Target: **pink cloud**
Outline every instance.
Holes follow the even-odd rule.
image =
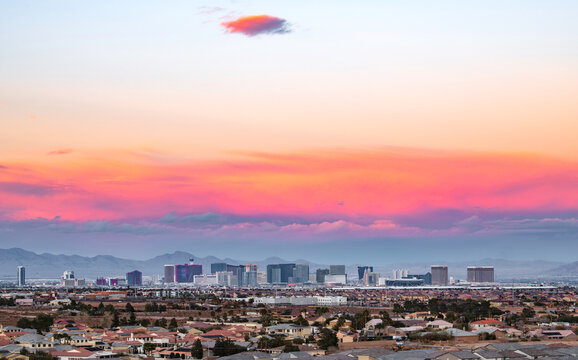
[[[0,181],[8,185],[0,189],[2,200],[0,211],[12,218],[52,217],[56,215],[75,220],[134,218],[159,218],[171,212],[182,214],[231,214],[265,219],[284,218],[307,219],[308,223],[341,220],[357,223],[368,223],[381,219],[424,217],[450,209],[458,214],[548,214],[578,212],[578,167],[576,163],[527,155],[512,154],[404,151],[400,149],[382,149],[373,151],[322,151],[294,154],[245,154],[225,160],[183,162],[179,163],[148,159],[137,161],[132,157],[119,154],[73,162],[51,163],[32,161],[25,163],[4,162],[6,167],[36,169],[32,172],[0,172]],[[49,196],[30,198],[44,188],[26,188],[16,184],[50,185],[53,190]],[[387,222],[373,225],[387,227]]]
[[[250,16],[243,16],[231,21],[226,21],[221,23],[228,33],[240,33],[249,36],[254,36],[264,34],[282,34],[290,32],[289,26],[288,22],[284,19],[268,15],[254,15]]]

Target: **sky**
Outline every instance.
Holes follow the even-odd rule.
[[[109,254],[127,258],[144,259],[181,249],[197,255],[254,259],[271,256],[325,262],[388,264],[392,262],[492,258],[575,261],[578,247],[578,59],[577,1],[412,1],[146,1],[0,1],[0,248],[21,247],[31,251],[86,255]]]

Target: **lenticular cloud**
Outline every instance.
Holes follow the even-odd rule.
[[[289,23],[284,19],[267,15],[255,15],[249,16],[240,17],[234,20],[221,23],[225,28],[228,33],[240,33],[249,36],[254,36],[264,34],[282,34],[290,32]]]

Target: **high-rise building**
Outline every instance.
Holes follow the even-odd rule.
[[[361,282],[364,278],[365,272],[370,271],[368,272],[373,272],[373,267],[371,266],[358,266],[358,278]]]
[[[225,263],[211,263],[211,273],[215,274],[218,273],[231,273],[230,277],[227,280],[228,286],[237,286],[241,287],[252,286],[257,286],[258,282],[257,265],[255,264],[236,265],[232,265]]]
[[[320,284],[326,283],[325,282],[325,276],[330,274],[330,270],[328,269],[317,269],[316,272],[316,282]]]
[[[71,280],[75,279],[74,271],[70,270],[67,270],[63,272],[62,280]]]
[[[179,265],[175,265],[174,268],[175,278],[175,282],[180,283],[194,283],[194,275],[202,275],[202,265],[198,264],[194,264],[194,260],[190,258],[189,264]]]
[[[169,264],[165,265],[164,266],[164,282],[167,283],[174,283],[175,281],[175,265]]]
[[[25,267],[23,266],[18,266],[17,269],[17,286],[25,286],[26,281],[25,276]]]
[[[107,284],[107,280],[104,278],[97,278],[96,281],[96,285],[99,286],[106,286]]]
[[[258,267],[257,264],[245,264],[245,272],[255,271],[256,272],[258,271]]]
[[[277,283],[289,283],[290,278],[293,278],[294,272],[295,264],[268,264],[267,267],[267,282],[272,284]]]
[[[187,266],[186,264],[184,265],[176,265],[174,266],[175,280],[176,283],[186,283],[187,281]]]
[[[467,269],[467,281],[474,283],[489,283],[494,282],[494,267],[490,266],[468,266]]]
[[[418,279],[423,280],[423,284],[426,285],[431,285],[432,283],[432,276],[430,272],[423,274],[413,275],[409,274],[405,277],[402,279]]]
[[[305,283],[309,281],[309,265],[307,264],[296,264],[294,268],[292,282],[297,283]]]
[[[377,285],[379,281],[380,274],[378,273],[367,271],[364,273],[363,284],[366,286],[370,286]]]
[[[138,271],[139,270],[135,270],[127,273],[126,276],[127,285],[130,286],[142,286],[142,272]]]
[[[346,275],[345,269],[345,265],[330,265],[330,275]]]
[[[447,266],[437,265],[432,265],[431,268],[432,285],[445,286],[449,285],[448,284],[448,268]]]
[[[228,267],[229,265],[225,263],[211,263],[211,274],[215,274],[218,272],[226,272],[228,271]]]
[[[405,269],[394,269],[393,272],[393,279],[396,280],[407,278],[409,274],[409,270]]]

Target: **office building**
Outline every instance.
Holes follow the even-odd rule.
[[[245,264],[245,272],[250,272],[252,271],[257,272],[258,270],[258,266],[255,264]]]
[[[104,278],[97,278],[96,281],[96,286],[106,286],[107,284],[107,280]]]
[[[174,283],[175,281],[175,265],[169,264],[165,265],[164,266],[164,282],[167,283]]]
[[[256,264],[232,265],[225,263],[211,263],[211,273],[215,274],[220,273],[230,273],[232,274],[227,276],[226,286],[253,287],[258,286],[258,268]],[[219,284],[224,285],[223,281],[218,281]]]
[[[67,270],[63,272],[62,280],[70,280],[75,279],[74,271],[68,270]]]
[[[329,275],[329,269],[317,269],[316,272],[316,282],[320,284],[326,283],[325,282],[325,276]]]
[[[127,285],[130,286],[142,286],[142,272],[138,271],[139,270],[134,270],[134,271],[127,273],[126,276]]]
[[[193,279],[193,283],[197,286],[214,286],[218,285],[218,275],[214,274],[203,274],[201,275],[194,275]]]
[[[26,281],[25,276],[25,267],[23,266],[18,266],[17,269],[17,286],[22,287],[20,286],[25,286]]]
[[[380,274],[375,272],[365,271],[363,280],[363,284],[366,286],[374,286],[378,284],[380,276]]]
[[[346,275],[345,269],[345,265],[330,265],[330,275]]]
[[[443,286],[447,286],[449,278],[448,277],[448,268],[447,266],[437,265],[432,265],[431,268],[432,285]]]
[[[494,282],[494,267],[490,266],[468,266],[467,269],[467,281],[473,283],[490,283]]]
[[[251,271],[246,271],[242,273],[242,275],[241,286],[246,287],[254,287],[258,286],[258,273],[257,271],[249,270]]]
[[[324,279],[324,283],[330,285],[343,285],[347,283],[347,276],[345,275],[334,275],[328,274],[330,275],[326,275]]]
[[[358,278],[361,282],[364,278],[365,272],[373,272],[373,267],[371,266],[358,266]]]
[[[211,263],[210,268],[211,266],[211,274],[215,274],[218,272],[226,272],[228,271],[228,267],[229,265],[225,263]]]
[[[309,265],[307,264],[296,264],[293,273],[293,277],[292,282],[295,283],[305,283],[309,281]]]
[[[405,269],[394,269],[393,272],[393,278],[394,280],[398,280],[402,279],[407,278],[409,274],[409,270]]]
[[[267,267],[267,282],[271,284],[286,284],[290,282],[289,280],[293,278],[294,272],[295,264],[268,264]]]
[[[175,282],[180,283],[194,283],[194,275],[202,275],[202,265],[198,264],[194,264],[194,260],[191,258],[188,264],[179,265],[175,265],[174,269],[175,275]]]
[[[423,284],[426,285],[431,285],[432,283],[432,276],[430,272],[429,272],[425,274],[419,274],[415,275],[409,274],[405,277],[401,279],[418,279],[423,280]]]

